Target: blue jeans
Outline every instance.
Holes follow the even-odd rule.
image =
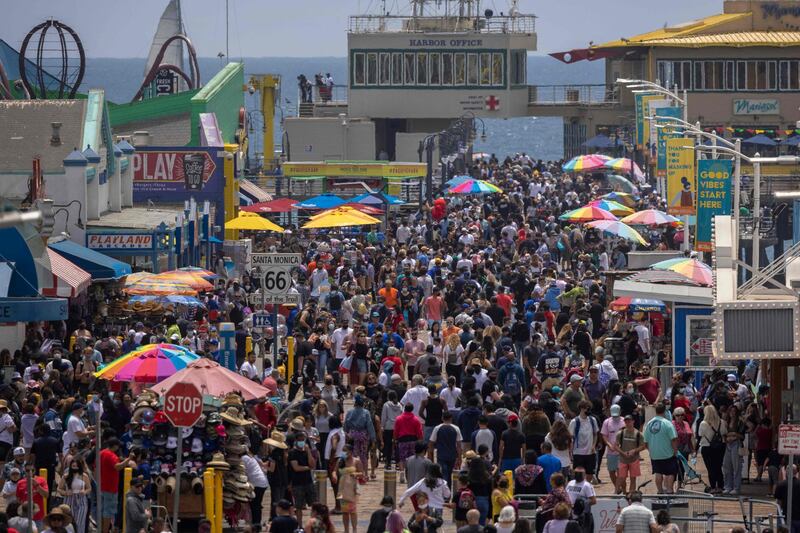
[[[435,426],[423,426],[423,439],[425,443],[429,443],[432,433],[435,428]],[[447,477],[444,478],[447,479]]]
[[[521,458],[517,458],[515,459],[503,459],[500,465],[499,473],[504,473],[507,469],[513,472],[516,468],[522,464]]]
[[[486,525],[486,521],[490,511],[490,498],[486,496],[476,496],[476,506],[480,513],[480,518],[479,522],[482,526]]]
[[[455,461],[454,459],[450,460],[445,460],[437,457],[437,462],[441,467],[443,479],[447,482],[448,486],[452,488],[452,475],[454,467]]]
[[[317,366],[317,374],[319,381],[323,381],[327,370],[327,365],[328,355],[327,351],[321,351],[318,357]]]

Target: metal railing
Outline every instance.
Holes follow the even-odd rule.
[[[605,105],[609,106],[619,104],[619,92],[617,86],[602,84],[586,84],[582,85],[534,85],[528,86],[528,105]]]
[[[369,15],[350,16],[348,28],[348,33],[418,33],[433,32],[464,33],[520,33],[529,34],[535,32],[535,15],[476,17],[440,16]]]

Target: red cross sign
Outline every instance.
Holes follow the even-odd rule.
[[[485,99],[485,106],[487,110],[494,111],[500,108],[500,100],[493,95],[491,95]]]

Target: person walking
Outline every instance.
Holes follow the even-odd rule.
[[[65,475],[61,477],[59,484],[59,489],[64,498],[64,503],[69,505],[71,511],[75,522],[75,529],[76,533],[85,533],[87,523],[86,519],[89,508],[89,503],[88,496],[91,492],[91,483],[85,468],[83,461],[77,458],[73,458],[70,462],[66,471]]]
[[[607,468],[613,487],[618,487],[617,475],[619,468],[620,457],[616,438],[618,433],[625,427],[625,423],[623,419],[620,415],[620,406],[615,404],[609,408],[610,417],[604,420],[601,429],[600,434],[605,444],[607,450],[606,454]]]
[[[740,453],[743,448],[743,441],[745,437],[745,424],[740,416],[739,411],[736,405],[730,405],[726,411],[725,416],[726,427],[725,442],[725,449],[722,466],[724,487],[723,494],[728,495],[738,495],[741,487],[742,477],[742,458]]]
[[[574,468],[583,467],[587,481],[591,484],[596,467],[597,457],[595,452],[597,445],[600,428],[595,416],[589,414],[592,408],[592,403],[587,400],[583,400],[578,405],[578,415],[570,421],[569,428],[570,433],[573,439],[572,456],[572,460]]]
[[[724,483],[722,467],[726,446],[724,438],[728,430],[725,421],[720,418],[717,410],[711,403],[703,408],[703,419],[700,423],[698,430],[700,452],[708,473],[708,481],[711,494],[721,494],[724,489]]]
[[[458,427],[453,424],[453,416],[449,411],[445,411],[442,416],[442,423],[434,428],[430,436],[428,447],[428,457],[432,462],[434,459],[434,449],[436,453],[436,461],[441,467],[443,477],[449,486],[451,483],[452,473],[459,459],[459,455],[458,450],[460,450],[463,438]]]
[[[642,494],[638,491],[632,491],[627,496],[628,506],[622,509],[618,517],[615,529],[617,533],[657,533],[658,529],[653,512],[642,504]]]
[[[618,432],[615,441],[615,447],[619,454],[620,458],[619,470],[617,477],[617,494],[627,494],[628,490],[635,491],[637,478],[641,475],[641,469],[640,452],[646,448],[643,436],[639,430],[635,427],[634,415],[627,414],[624,418],[625,427]],[[626,487],[627,478],[630,478],[630,487]]]
[[[677,433],[673,424],[665,417],[666,409],[664,403],[658,403],[655,409],[655,415],[646,425],[643,434],[651,460],[652,469],[655,475],[656,488],[659,494],[672,494],[674,481],[678,471],[678,463],[676,455],[678,442]]]
[[[352,533],[356,533],[358,520],[357,512],[358,486],[358,478],[364,467],[360,463],[360,459],[354,455],[351,445],[345,445],[343,449],[344,457],[340,458],[338,462],[337,478],[338,489],[337,500],[341,500],[340,505],[345,533],[349,533],[352,528]]]

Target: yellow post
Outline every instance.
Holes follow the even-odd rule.
[[[253,341],[252,337],[248,335],[246,338],[245,351],[246,355],[253,351]]]
[[[279,81],[279,77],[271,74],[266,74],[261,77],[260,81],[261,101],[263,117],[263,148],[264,168],[272,169],[272,163],[274,156],[274,129],[275,101],[276,91]]]
[[[504,470],[503,475],[507,478],[508,482],[508,488],[509,486],[508,493],[509,497],[513,498],[514,485],[513,482],[513,472],[510,470]]]
[[[46,480],[48,477],[48,473],[46,468],[40,468],[38,475],[42,478]],[[45,496],[43,499],[43,504],[45,511],[46,513],[48,509],[48,500]],[[51,491],[55,489],[51,488],[50,488]]]
[[[294,359],[295,345],[294,337],[290,335],[287,339],[287,361],[286,365],[287,371],[287,382],[294,374],[294,369],[295,363]]]
[[[234,144],[224,144],[225,151],[223,167],[225,183],[223,197],[224,212],[226,221],[230,221],[238,216],[238,203],[239,186],[235,170],[236,172],[235,158],[237,157],[238,145]],[[239,230],[226,230],[224,232],[225,240],[237,240],[239,237]]]
[[[212,523],[212,533],[213,531],[213,527],[216,523],[216,518],[214,506],[215,498],[215,476],[213,468],[206,468],[203,474],[204,492],[204,511],[205,517]]]
[[[222,533],[223,505],[222,497],[223,477],[223,473],[219,471],[215,472],[214,503],[214,523],[213,521],[214,528],[211,533]]]
[[[122,521],[122,531],[126,531],[125,527],[126,523],[126,512],[127,498],[126,496],[130,489],[133,471],[131,467],[125,467],[123,475],[123,498]]]

